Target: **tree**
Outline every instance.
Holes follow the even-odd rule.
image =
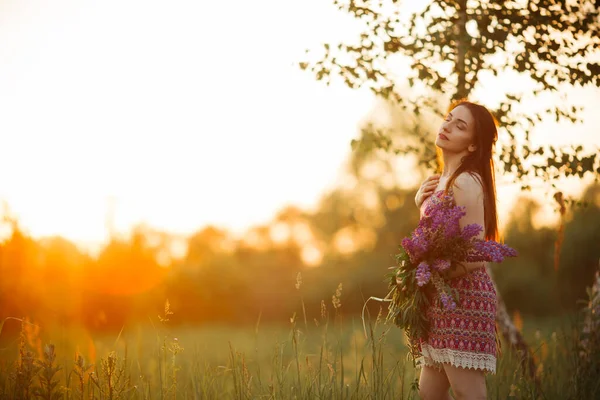
[[[514,173],[524,189],[528,188],[528,178],[541,178],[556,188],[554,181],[558,177],[593,175],[597,181],[600,174],[598,149],[585,154],[583,146],[557,147],[549,145],[531,148],[529,136],[536,121],[542,121],[545,115],[554,115],[557,121],[581,122],[578,116],[582,108],[565,102],[542,110],[530,116],[519,111],[517,105],[524,100],[534,98],[545,92],[555,92],[566,85],[600,86],[600,64],[590,57],[599,55],[600,41],[599,7],[591,0],[558,1],[554,0],[493,1],[487,0],[434,0],[421,12],[413,14],[408,21],[402,21],[399,1],[365,0],[333,0],[339,9],[362,21],[363,29],[355,43],[323,44],[325,52],[321,60],[300,62],[300,67],[313,73],[317,80],[331,81],[332,77],[341,77],[349,88],[369,87],[375,94],[417,114],[427,110],[443,116],[438,98],[446,96],[448,101],[469,97],[481,82],[481,77],[486,71],[494,75],[514,71],[528,78],[533,88],[526,93],[507,93],[493,113],[510,140],[500,144],[500,162],[506,173]],[[420,84],[421,95],[411,98],[402,92],[391,67],[395,55],[407,56],[411,72],[406,78],[411,87]],[[505,337],[517,349],[530,353],[526,344],[507,314],[503,301],[499,298],[498,319]],[[394,149],[381,132],[366,138],[376,140],[372,147],[398,152],[412,149]],[[532,357],[525,357],[524,362],[529,363],[529,371],[533,373]]]
[[[325,53],[320,60],[299,62],[300,67],[313,73],[316,79],[330,81],[338,75],[349,88],[368,87],[377,95],[398,104],[417,114],[429,109],[439,115],[444,114],[437,99],[446,96],[453,100],[469,97],[487,72],[496,76],[511,70],[529,78],[533,88],[525,93],[506,93],[505,98],[494,111],[495,117],[510,139],[501,149],[500,162],[506,172],[514,173],[527,189],[527,178],[543,178],[546,182],[564,176],[593,174],[597,180],[600,173],[600,158],[596,149],[586,154],[582,146],[560,147],[547,145],[531,149],[529,136],[535,123],[543,120],[545,115],[554,115],[556,121],[582,122],[578,116],[582,108],[563,102],[527,116],[516,107],[521,101],[532,99],[544,92],[555,92],[567,85],[600,87],[600,65],[597,61],[600,47],[600,30],[599,7],[591,0],[574,0],[570,1],[542,0],[537,1],[441,0],[432,1],[422,12],[412,15],[409,21],[402,21],[399,1],[384,2],[372,0],[333,0],[339,8],[365,23],[355,43],[323,44]],[[402,92],[391,66],[396,55],[406,56],[411,72],[406,78],[411,87],[419,83],[425,93],[412,99]],[[379,140],[375,147],[386,142]]]

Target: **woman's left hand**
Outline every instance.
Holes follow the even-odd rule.
[[[402,281],[398,275],[397,273],[396,278],[396,284],[399,290],[402,291],[406,291],[406,287],[404,286]]]
[[[458,262],[452,262],[451,267],[446,272],[444,277],[447,279],[453,279],[461,276],[467,273],[468,271],[467,267],[462,263]]]
[[[464,275],[476,269],[480,268],[485,267],[485,264],[480,262],[460,263],[462,262],[452,262],[452,267],[447,270],[445,276],[446,279],[453,279]]]

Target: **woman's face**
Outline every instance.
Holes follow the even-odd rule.
[[[467,106],[459,105],[448,114],[441,127],[436,138],[435,144],[444,151],[454,153],[471,152],[476,150],[475,139],[475,121]]]

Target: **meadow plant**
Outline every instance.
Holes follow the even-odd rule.
[[[150,346],[141,346],[145,350],[132,360],[126,343],[124,353],[111,348],[94,364],[87,362],[79,352],[73,360],[61,359],[56,347],[50,344],[44,346],[41,353],[31,347],[36,341],[28,340],[25,325],[30,323],[23,320],[16,348],[0,349],[0,399],[79,399],[102,400],[133,399],[300,399],[418,399],[418,372],[409,361],[408,344],[395,325],[386,324],[383,307],[379,307],[377,318],[366,321],[367,336],[350,316],[344,315],[342,286],[332,289],[331,303],[322,300],[318,317],[309,325],[303,320],[308,310],[302,308],[301,288],[298,284],[299,303],[298,313],[291,316],[286,334],[276,341],[268,337],[275,330],[257,326],[247,330],[246,336],[254,337],[253,354],[238,347],[244,343],[231,337],[242,329],[238,327],[217,336],[226,344],[226,352],[211,363],[207,351],[184,352],[179,342],[190,343],[202,331],[196,327],[189,335],[156,334],[156,351],[152,352],[153,334],[146,334]],[[597,314],[593,314],[600,282],[598,275],[589,300],[575,324],[559,331],[555,321],[545,328],[530,334],[540,384],[523,372],[518,356],[509,349],[499,358],[496,376],[487,376],[488,397],[496,399],[576,399],[598,398],[600,348],[597,331],[585,327],[598,322]],[[173,312],[168,301],[159,320],[165,330]],[[15,359],[11,364],[5,356],[8,350],[14,351]],[[216,341],[208,344],[207,350],[219,346]],[[329,314],[332,306],[335,314]],[[529,322],[525,319],[524,330]],[[531,321],[532,326],[541,325]]]

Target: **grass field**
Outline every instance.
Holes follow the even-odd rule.
[[[407,358],[403,334],[397,328],[374,321],[367,323],[367,338],[360,317],[347,317],[341,314],[323,315],[319,320],[307,321],[301,316],[292,316],[285,324],[269,325],[258,323],[253,327],[219,326],[171,327],[168,311],[161,320],[157,318],[146,325],[126,326],[117,334],[91,335],[79,327],[38,327],[24,323],[21,334],[0,351],[0,398],[25,398],[34,394],[46,399],[176,399],[294,399],[403,399],[418,398],[416,384],[418,373]],[[505,345],[498,366],[498,373],[487,377],[489,399],[519,398],[570,399],[581,393],[582,383],[575,378],[576,372],[587,371],[591,376],[582,378],[585,385],[592,386],[599,377],[579,366],[573,344],[572,322],[565,318],[535,320],[524,318],[522,329],[535,354],[539,387],[522,372],[518,358]],[[45,343],[52,343],[54,348],[46,347]]]

